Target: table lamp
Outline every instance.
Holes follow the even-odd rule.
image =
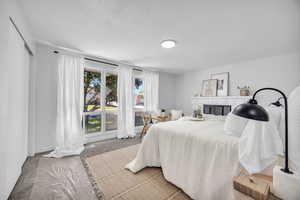
[[[255,96],[260,92],[266,90],[270,90],[275,91],[281,94],[284,100],[285,114],[285,166],[280,170],[282,171],[289,174],[293,174],[293,172],[289,170],[288,163],[288,113],[288,107],[287,98],[285,94],[281,91],[277,89],[273,88],[263,88],[256,91],[251,99],[246,103],[236,106],[232,113],[238,116],[249,119],[261,121],[269,121],[269,117],[267,112],[262,106],[258,105],[257,101],[255,100]]]

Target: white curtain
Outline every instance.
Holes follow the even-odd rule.
[[[83,104],[83,83],[84,63],[83,58],[79,58],[71,56],[61,55],[59,59],[58,68],[58,77],[57,84],[58,88],[57,99],[57,111],[56,134],[56,147],[54,151],[47,155],[47,157],[60,157],[72,155],[79,155],[83,150],[84,137],[83,132],[81,125]]]
[[[119,82],[118,80],[119,86],[119,113],[120,111],[118,123],[119,125],[118,138],[124,138],[131,137],[135,136],[134,126],[133,105],[133,89],[132,91],[133,85],[133,73],[132,68],[126,67],[127,66],[122,66],[120,67],[119,78]]]
[[[157,112],[159,107],[158,103],[159,101],[159,74],[158,72],[146,71],[144,72],[145,80],[145,108],[147,112]]]

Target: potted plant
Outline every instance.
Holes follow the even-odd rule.
[[[241,87],[239,86],[236,88],[240,90],[240,96],[249,96],[250,94],[250,87],[248,86]]]

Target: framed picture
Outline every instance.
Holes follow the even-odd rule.
[[[217,84],[218,80],[216,79],[211,79],[207,80],[203,80],[202,82],[202,85],[201,96],[216,96],[217,94]]]
[[[217,79],[217,96],[228,96],[229,80],[229,72],[225,72],[223,73],[211,74],[211,79]]]

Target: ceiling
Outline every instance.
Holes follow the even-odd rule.
[[[94,0],[19,0],[24,13],[35,39],[52,43],[61,46],[82,51],[86,53],[124,62],[142,67],[151,67],[164,71],[176,73],[238,62],[258,58],[284,54],[300,50],[300,0],[231,0],[221,1],[209,0],[205,1],[197,0]],[[177,46],[172,49],[164,49],[160,47],[160,42],[166,39],[173,39],[177,41]]]

